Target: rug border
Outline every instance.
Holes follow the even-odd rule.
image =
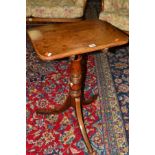
[[[106,139],[104,139],[106,144],[111,146],[107,148],[112,148],[112,150],[109,150],[111,155],[116,153],[126,155],[128,154],[128,143],[127,139],[124,125],[121,111],[116,93],[116,92],[110,69],[110,66],[108,60],[107,55],[105,51],[101,51],[94,54],[95,56],[95,61],[97,80],[97,84],[99,91],[99,97],[101,104],[101,112],[104,117],[106,117],[107,121],[106,125],[107,125],[103,130],[109,130],[106,132],[108,132],[111,139],[110,142]],[[111,116],[108,115],[111,114]],[[106,131],[102,132],[104,133]]]

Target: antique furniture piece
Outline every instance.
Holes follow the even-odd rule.
[[[70,82],[69,80],[70,89],[68,97],[65,103],[60,108],[52,110],[53,109],[38,109],[36,113],[42,114],[46,114],[57,113],[61,112],[65,110],[71,106],[75,107],[78,121],[84,140],[90,154],[95,154],[92,148],[88,138],[82,117],[81,105],[87,104],[91,103],[92,100],[96,98],[96,96],[92,97],[92,98],[89,102],[85,102],[81,100],[82,73],[81,68],[84,66],[81,66],[82,54],[116,46],[128,43],[128,37],[126,34],[114,27],[110,24],[106,22],[98,20],[85,20],[79,22],[59,24],[58,23],[49,25],[32,28],[27,30],[29,36],[34,48],[40,59],[49,61],[57,59],[65,58],[66,57],[70,57]]]
[[[110,23],[120,29],[124,31],[129,31],[129,0],[102,0],[102,10],[99,16],[99,19],[102,20],[106,21]]]
[[[29,22],[71,22],[81,20],[79,19],[83,16],[87,0],[26,0],[26,21]]]

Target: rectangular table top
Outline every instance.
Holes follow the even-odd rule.
[[[71,23],[56,23],[44,26],[41,26],[33,28],[28,29],[27,32],[29,36],[34,48],[38,55],[42,60],[52,60],[67,57],[69,57],[73,55],[81,54],[112,47],[125,44],[126,43],[128,43],[128,37],[127,35],[110,24],[104,21],[96,20],[83,20],[83,21]]]

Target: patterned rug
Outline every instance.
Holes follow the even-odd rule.
[[[27,155],[52,155],[56,154],[61,155],[72,155],[77,154],[84,155],[88,155],[88,153],[82,137],[75,113],[75,109],[70,108],[61,114],[53,115],[37,115],[35,110],[39,107],[53,108],[61,104],[65,101],[69,89],[68,85],[69,71],[69,60],[65,59],[48,62],[44,62],[38,59],[29,41],[27,39],[27,81],[26,85],[27,97],[27,103],[26,107],[27,113],[27,135],[26,139],[27,149]],[[118,101],[117,96],[111,74],[106,53],[98,52],[99,53],[87,55],[87,67],[85,81],[84,95],[86,99],[95,94],[99,93],[97,100],[91,104],[83,107],[83,113],[85,126],[92,146],[98,155],[124,155],[128,154],[128,143],[126,137],[122,116]]]
[[[118,100],[121,110],[125,128],[128,141],[129,141],[129,47],[130,46],[126,45],[125,46],[112,49],[110,53],[109,51],[107,54],[110,67],[112,78],[114,82],[115,87]]]

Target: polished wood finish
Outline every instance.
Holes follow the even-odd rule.
[[[35,28],[30,29],[27,31],[29,35],[33,45],[39,57],[43,60],[52,60],[67,57],[78,54],[81,54],[112,47],[124,44],[128,42],[128,36],[110,24],[106,22],[98,20],[84,20],[86,21],[82,21],[74,23],[52,24]]]
[[[81,81],[82,75],[81,64],[82,56],[78,55],[78,57],[77,58],[73,57],[73,60],[71,57],[72,61],[71,59],[70,72],[70,95],[72,98],[76,98],[81,96]]]
[[[77,22],[83,19],[84,18],[46,18],[32,17],[26,17],[26,20],[27,24],[35,23],[38,22],[36,23],[48,22],[46,23],[53,22],[59,22],[63,23],[68,22]]]
[[[71,61],[70,68],[70,89],[68,97],[63,105],[56,109],[38,109],[37,112],[39,114],[46,114],[57,113],[61,112],[65,110],[71,106],[75,107],[77,117],[81,132],[90,155],[95,155],[96,153],[92,148],[83,122],[81,104],[86,105],[92,103],[97,97],[97,95],[93,96],[89,101],[85,101],[81,100],[82,98],[82,94],[81,90],[82,84],[82,56],[78,54],[81,54],[91,52],[98,50],[105,49],[103,52],[106,52],[108,48],[128,43],[128,35],[109,24],[105,22],[97,20],[86,20],[75,23],[59,24],[53,24],[30,29],[27,31],[29,35],[31,41],[39,57],[43,60],[52,60],[66,57],[70,57]]]
[[[94,155],[92,154],[94,154],[94,152],[89,141],[89,140],[86,130],[83,120],[82,116],[81,103],[80,104],[81,101],[79,97],[77,98],[75,98],[76,108],[76,113],[78,120],[81,131],[82,134],[85,142],[88,150],[90,154]]]

